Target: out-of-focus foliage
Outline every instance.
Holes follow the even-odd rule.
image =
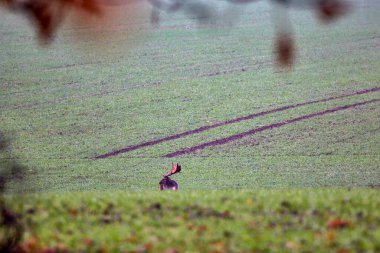
[[[29,0],[25,1],[13,0],[6,0],[2,1],[5,6],[11,10],[23,13],[24,14],[29,17],[35,26],[39,37],[43,42],[47,42],[51,40],[54,34],[65,17],[72,9],[78,10],[84,13],[92,15],[100,15],[102,11],[98,1],[92,0],[78,1],[80,0]]]
[[[16,248],[18,244],[22,238],[23,234],[23,226],[20,220],[20,215],[12,211],[9,207],[9,203],[5,200],[3,196],[6,186],[6,184],[11,182],[14,180],[19,180],[23,178],[24,167],[18,164],[15,160],[6,158],[0,158],[0,252],[17,252]],[[0,153],[1,157],[7,156],[4,153],[8,152],[10,143],[9,139],[0,131]]]
[[[17,205],[13,206],[22,216],[26,236],[19,244],[19,248],[26,252],[378,252],[380,248],[378,242],[380,238],[380,222],[379,218],[380,202],[378,190],[348,189],[320,189],[296,190],[229,191],[195,192],[158,192],[128,193],[122,192],[47,194],[31,195],[26,199],[23,208]]]
[[[72,12],[87,17],[104,15],[106,7],[114,4],[123,5],[129,4],[132,0],[117,1],[89,0],[0,0],[0,4],[11,10],[18,11],[29,17],[36,27],[39,39],[43,42],[50,42],[64,18]],[[286,13],[288,8],[293,7],[309,8],[317,13],[317,17],[322,21],[326,23],[333,21],[347,12],[348,8],[348,4],[343,0],[272,0],[273,4],[279,6],[282,12],[275,16],[277,27],[277,37],[275,45],[275,51],[277,63],[281,67],[288,67],[293,64],[295,56],[295,48],[292,36],[290,24]],[[183,11],[203,25],[211,22],[216,15],[215,10],[215,5],[219,1],[189,0],[147,0],[152,6],[151,22],[156,25],[160,22],[160,12],[166,12],[170,13],[178,11]],[[224,0],[230,4],[245,4],[255,2],[255,0]],[[111,14],[108,18],[114,18]]]
[[[288,8],[307,8],[315,12],[318,19],[325,23],[328,23],[337,19],[348,11],[348,4],[343,0],[272,0],[275,7],[279,9],[276,16],[274,17],[276,25],[277,35],[274,52],[275,52],[277,64],[281,67],[289,67],[293,65],[295,56],[295,51],[294,40],[291,31],[291,26],[286,12]],[[152,23],[157,24],[159,21],[159,12],[161,11],[172,12],[182,10],[189,14],[193,18],[197,19],[201,24],[209,22],[212,23],[213,19],[216,15],[214,9],[214,4],[218,1],[186,0],[149,0],[154,7],[152,14]],[[258,0],[224,0],[231,4],[245,4],[255,2]]]

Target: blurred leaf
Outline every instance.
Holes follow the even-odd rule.
[[[338,218],[336,219],[334,219],[328,222],[327,227],[330,229],[341,229],[345,228],[350,227],[352,226],[352,222],[347,220],[343,220]]]

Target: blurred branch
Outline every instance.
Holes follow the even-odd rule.
[[[18,245],[22,238],[24,229],[22,224],[20,215],[11,211],[6,202],[4,195],[6,188],[6,184],[10,181],[16,179],[20,179],[24,178],[24,167],[18,164],[15,160],[11,159],[6,159],[7,152],[10,147],[10,140],[6,137],[4,133],[0,132],[0,155],[4,155],[4,158],[0,158],[0,237],[0,252],[17,252]]]
[[[29,17],[34,24],[37,30],[38,38],[45,43],[49,43],[66,16],[72,11],[76,11],[91,16],[100,16],[104,14],[104,10],[105,6],[123,5],[139,1],[133,0],[112,0],[108,1],[104,0],[0,0],[0,4],[13,11],[20,12]],[[293,64],[295,53],[292,33],[288,32],[292,30],[291,25],[287,17],[287,8],[307,8],[315,12],[318,19],[324,23],[328,23],[337,19],[348,11],[348,4],[343,0],[270,0],[275,5],[282,5],[282,13],[275,13],[276,31],[277,35],[274,52],[276,56],[276,61],[279,67],[289,67]],[[215,10],[216,4],[222,0],[217,1],[193,0],[145,0],[152,6],[151,21],[154,26],[158,25],[160,18],[160,12],[172,13],[181,10],[192,18],[196,20],[201,24],[208,24],[216,17]],[[223,0],[230,4],[246,4],[256,2],[258,0]],[[281,24],[280,30],[278,24]]]

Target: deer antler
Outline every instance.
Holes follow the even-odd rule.
[[[177,163],[176,164],[172,163],[172,168],[171,172],[170,172],[164,176],[170,176],[181,171],[181,165]]]

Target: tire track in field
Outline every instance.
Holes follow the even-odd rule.
[[[354,92],[337,96],[316,100],[309,101],[286,106],[281,107],[265,111],[260,112],[237,118],[222,122],[206,126],[201,127],[166,137],[129,146],[125,148],[113,151],[94,157],[94,159],[103,159],[125,153],[151,146],[153,146],[165,142],[178,139],[187,136],[203,132],[211,129],[244,121],[250,120],[254,118],[283,111],[295,108],[313,104],[321,103],[353,96],[376,92],[380,91],[380,87],[376,87],[374,88],[361,90]]]
[[[245,132],[233,135],[220,139],[208,142],[202,143],[198,145],[179,150],[162,156],[166,158],[171,158],[193,153],[199,150],[202,150],[208,147],[217,146],[232,142],[257,133],[272,129],[277,128],[298,122],[307,120],[312,118],[329,114],[344,110],[351,109],[359,106],[377,102],[380,102],[380,99],[374,99],[368,100],[363,102],[341,106],[336,107],[315,113],[305,115],[300,117],[294,118],[288,120],[275,123],[256,128]]]

